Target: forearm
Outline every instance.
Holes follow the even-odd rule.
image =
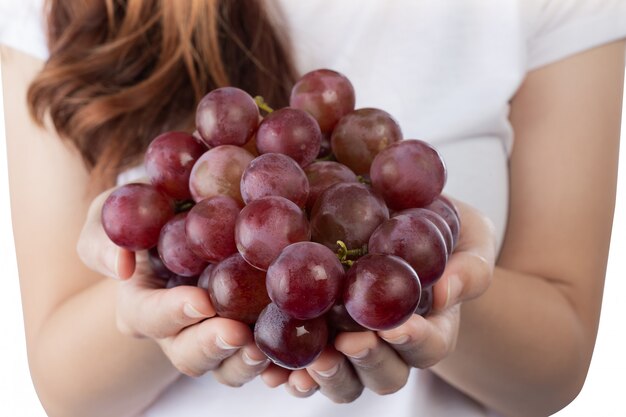
[[[159,348],[152,340],[127,337],[118,332],[115,323],[115,300],[117,283],[112,280],[104,280],[75,295],[60,305],[46,321],[28,346],[31,371],[36,388],[44,406],[51,417],[97,416],[131,416],[146,407],[158,394],[175,380],[179,375]]]
[[[478,299],[465,303],[462,307],[460,331],[455,352],[448,358],[433,368],[441,377],[479,401],[509,416],[533,416],[550,415],[573,399],[578,393],[583,383],[591,356],[595,334],[586,334],[572,306],[555,284],[538,277],[496,268],[493,282],[489,290]]]

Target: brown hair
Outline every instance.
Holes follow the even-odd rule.
[[[287,104],[295,73],[283,40],[270,23],[266,12],[258,0],[102,0],[98,1],[66,0],[48,0],[48,43],[50,55],[44,67],[29,88],[28,101],[32,116],[40,125],[48,113],[58,134],[76,145],[93,176],[104,184],[111,184],[118,172],[137,163],[151,139],[163,131],[176,129],[193,130],[195,108],[201,97],[209,91],[220,86],[231,85],[244,89],[252,95],[263,95],[270,104],[280,107]]]

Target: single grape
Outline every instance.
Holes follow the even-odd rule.
[[[152,271],[156,277],[166,280],[176,276],[176,274],[169,270],[164,264],[159,256],[157,247],[156,246],[148,250],[148,261]]]
[[[166,132],[152,140],[145,154],[144,160],[146,171],[151,183],[158,189],[175,199],[180,200],[192,199],[189,189],[189,178],[193,165],[202,154],[207,151],[207,147],[191,135],[184,132]]]
[[[159,255],[165,266],[170,270],[178,275],[190,277],[190,276],[199,275],[206,266],[207,262],[196,256],[189,246],[185,234],[185,222],[188,212],[184,212],[178,214],[162,227],[158,243],[158,249]]]
[[[238,250],[246,261],[258,269],[266,270],[283,249],[292,243],[310,240],[310,228],[306,217],[300,208],[294,203],[282,197],[275,196],[261,198],[250,202],[240,213],[237,219],[235,229],[235,239]]]
[[[246,204],[256,199],[269,196],[280,196],[288,199],[296,204],[300,207],[304,207],[308,197],[309,191],[309,183],[306,174],[298,164],[293,159],[286,155],[274,153],[266,153],[254,159],[248,166],[244,172],[241,181],[241,193],[243,199]]]
[[[344,268],[334,252],[319,243],[309,242],[297,242],[286,247],[268,268],[266,281],[268,293],[272,301],[284,312],[297,319],[306,320],[321,316],[332,307],[340,294],[344,279]]]
[[[320,317],[309,320],[299,320],[291,317],[279,309],[274,303],[270,303],[261,313],[255,325],[254,334],[255,341],[260,350],[277,365],[292,370],[304,368],[313,362],[321,353],[328,341],[328,329],[324,317]]]
[[[212,270],[215,268],[216,264],[211,263],[206,266],[206,267],[202,272],[198,278],[198,281],[197,286],[204,289],[208,291],[209,284],[209,280]]]
[[[290,102],[291,107],[306,111],[312,115],[318,122],[322,132],[330,133],[341,117],[353,110],[355,106],[355,91],[349,79],[338,72],[326,69],[319,69],[305,74],[294,86],[291,93]]]
[[[343,298],[346,310],[357,323],[371,330],[386,330],[399,326],[407,320],[415,310],[419,302],[421,291],[420,282],[416,273],[407,262],[397,256],[371,253],[358,259],[347,272],[345,288]]]
[[[414,314],[416,314],[425,317],[429,315],[432,310],[434,298],[433,290],[432,286],[426,288],[422,288],[421,296],[418,305],[415,310]]]
[[[266,287],[265,273],[251,266],[237,253],[216,264],[212,270],[209,278],[208,287],[209,295],[216,312],[219,316],[236,320],[250,324],[254,324],[260,313],[270,302]]]
[[[404,140],[390,146],[379,153],[372,163],[370,171],[372,186],[383,197],[390,209],[397,210],[420,207],[430,204],[441,192],[446,182],[446,170],[444,162],[435,148],[425,142],[418,140]]]
[[[357,174],[369,174],[371,164],[375,156],[390,145],[402,140],[402,133],[400,127],[394,118],[388,113],[382,110],[373,108],[364,108],[353,111],[342,117],[332,132],[331,141],[332,151],[338,161],[347,166]]]
[[[193,166],[190,176],[189,183],[189,187],[194,200],[198,202],[206,198],[213,197],[219,195],[227,195],[243,203],[240,190],[240,185],[242,174],[250,162],[254,159],[253,155],[242,148],[230,145],[222,145],[209,150],[200,157]]]
[[[121,186],[112,192],[105,201],[101,212],[101,222],[108,237],[117,245],[132,251],[146,250],[156,245],[158,241],[160,231],[164,224],[174,216],[174,206],[171,200],[164,194],[151,185],[140,183],[134,183]]]
[[[197,256],[209,262],[218,262],[237,252],[234,236],[236,219],[243,206],[240,202],[226,195],[219,195],[198,202],[189,212],[186,219],[185,231],[189,247]]]
[[[446,244],[446,249],[449,256],[452,252],[454,247],[454,238],[452,232],[448,223],[436,212],[429,210],[425,208],[414,208],[405,210],[396,213],[391,217],[395,217],[398,215],[408,214],[416,216],[421,216],[426,218],[432,222],[438,228],[442,235]]]
[[[431,286],[442,276],[447,260],[447,249],[443,236],[437,227],[429,220],[422,216],[409,213],[395,216],[381,224],[370,237],[368,247],[369,253],[388,254],[400,257],[408,262],[417,274],[423,287]]]
[[[169,289],[174,288],[180,286],[198,286],[198,276],[192,276],[188,277],[179,275],[175,275],[169,279],[166,284],[165,288]]]
[[[212,91],[202,98],[198,105],[196,112],[196,123],[197,129],[206,144],[211,147],[216,147],[220,145],[229,145],[242,146],[250,139],[258,124],[259,116],[259,110],[253,98],[243,90],[232,87],[222,87]]]
[[[336,304],[326,313],[327,323],[329,328],[339,332],[357,332],[366,331],[367,329],[356,322],[349,314],[343,304]]]
[[[432,211],[440,215],[447,223],[451,231],[453,244],[452,251],[457,244],[460,232],[460,219],[458,211],[454,204],[448,199],[442,195],[439,195],[434,201],[425,207],[425,209]]]
[[[271,153],[285,154],[293,159],[302,167],[306,166],[316,158],[320,150],[322,136],[318,125],[314,118],[304,111],[292,108],[283,108],[269,114],[260,124],[256,134],[257,148],[260,154]]]
[[[337,247],[337,241],[342,240],[349,249],[355,249],[362,248],[368,241],[373,231],[384,221],[389,218],[389,212],[382,199],[368,189],[363,183],[337,183],[322,193],[313,207],[311,214],[311,226],[312,240],[320,243],[335,251]]]
[[[308,179],[310,187],[309,194],[306,205],[307,211],[311,211],[316,201],[323,192],[331,186],[337,183],[344,182],[358,182],[357,176],[346,166],[337,162],[331,161],[316,161],[305,167],[304,171]]]

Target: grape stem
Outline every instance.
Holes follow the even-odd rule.
[[[271,113],[275,110],[267,104],[262,96],[259,95],[254,97],[255,102],[259,108],[267,113]]]
[[[362,175],[358,175],[357,178],[358,182],[367,185],[371,185],[371,180],[370,180]]]
[[[350,267],[355,261],[346,258],[350,257],[354,258],[358,258],[367,254],[368,250],[367,249],[367,245],[365,245],[361,248],[353,249],[348,249],[346,245],[343,241],[339,240],[338,239],[337,244],[339,248],[336,254],[341,263]]]

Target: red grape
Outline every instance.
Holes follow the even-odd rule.
[[[208,284],[208,289],[211,301],[218,315],[223,317],[241,321],[245,323],[252,324],[256,321],[260,313],[270,302],[266,287],[265,273],[251,266],[242,258],[240,254],[236,253],[217,264],[211,271]]]
[[[366,331],[367,329],[356,322],[349,314],[343,304],[336,304],[330,309],[326,315],[327,321],[329,328],[342,332],[357,332]]]
[[[160,230],[167,221],[174,216],[174,206],[171,200],[164,194],[151,185],[140,183],[134,183],[121,186],[112,192],[105,201],[101,213],[101,222],[108,237],[117,245],[132,251],[146,250],[156,245],[158,241]]]
[[[177,275],[169,270],[163,263],[158,253],[157,247],[156,246],[148,250],[148,261],[152,271],[156,277],[167,280]]]
[[[411,213],[395,216],[381,224],[370,237],[369,241],[368,250],[372,253],[396,255],[407,261],[415,271],[419,277],[422,287],[427,287],[435,283],[442,276],[447,260],[447,249],[443,236],[437,227],[427,218]]]
[[[185,222],[188,212],[184,212],[177,215],[164,225],[161,231],[158,243],[158,251],[161,259],[167,268],[178,275],[189,276],[199,275],[208,263],[196,256],[189,246],[185,234]]]
[[[282,311],[295,318],[302,320],[312,319],[320,316],[330,309],[338,297],[344,280],[344,269],[334,252],[319,243],[309,242],[300,242],[289,245],[285,248],[269,267],[267,271],[267,290],[271,299]]]
[[[319,69],[305,74],[293,87],[290,99],[290,106],[306,111],[312,115],[318,122],[322,132],[331,132],[341,117],[353,110],[355,106],[355,93],[351,82],[343,75],[335,71],[324,69]]]
[[[279,309],[274,303],[270,303],[261,313],[255,325],[254,334],[255,341],[260,350],[275,363],[287,369],[301,369],[313,362],[321,353],[328,341],[328,329],[324,317],[320,317],[309,320],[299,320],[291,317]]]
[[[337,183],[344,182],[358,182],[357,176],[346,166],[337,162],[331,161],[316,161],[305,167],[304,172],[306,173],[310,187],[308,199],[306,205],[307,210],[310,212],[316,201],[323,192],[331,186]]]
[[[254,159],[248,166],[244,172],[241,181],[241,192],[244,202],[248,203],[253,200],[263,197],[270,196],[278,196],[285,197],[299,206],[304,207],[306,201],[309,193],[309,184],[306,175],[300,166],[291,158],[283,154],[271,153],[266,153]]]
[[[236,146],[228,145],[222,145],[209,150],[200,157],[194,165],[190,175],[189,186],[194,201],[198,202],[206,198],[221,195],[227,195],[243,203],[240,190],[240,185],[242,174],[250,162],[254,159],[253,155],[244,149]]]
[[[206,265],[206,267],[199,276],[197,286],[204,289],[208,291],[209,281],[210,276],[212,271],[215,267],[216,264],[211,264]]]
[[[452,232],[448,223],[437,213],[433,211],[429,210],[425,208],[414,208],[401,211],[393,215],[394,218],[398,215],[409,214],[417,216],[421,216],[426,218],[432,222],[438,228],[442,235],[446,244],[446,249],[449,256],[452,252],[454,247],[454,240]]]
[[[258,125],[259,111],[254,99],[245,91],[232,87],[223,87],[214,90],[204,96],[197,107],[196,116],[196,126],[198,131],[206,144],[211,147],[222,145],[229,145],[242,146],[249,140]]]
[[[354,111],[342,117],[332,132],[331,141],[332,151],[338,161],[347,166],[357,174],[369,174],[371,163],[377,154],[392,144],[402,140],[402,133],[400,127],[394,118],[388,113],[382,110],[373,108],[362,108]]]
[[[390,146],[379,153],[375,158],[371,166],[370,175],[373,188],[382,195],[390,209],[399,210],[424,206],[432,202],[441,192],[446,180],[446,169],[443,161],[437,150],[425,142],[418,140],[404,140]]]
[[[345,288],[343,298],[346,309],[352,318],[359,324],[371,330],[387,330],[398,326],[406,321],[416,309],[420,298],[421,288],[418,276],[408,263],[396,256],[380,254],[368,254],[358,259],[347,272]]]
[[[207,149],[204,145],[197,141],[192,135],[182,132],[166,132],[155,138],[149,145],[144,158],[147,175],[154,186],[175,199],[182,200],[191,199],[191,194],[189,190],[189,177],[193,166],[196,161]]]
[[[314,206],[311,213],[311,226],[312,240],[320,243],[335,251],[337,247],[337,241],[342,240],[350,250],[363,247],[367,243],[372,232],[384,221],[389,218],[389,212],[382,199],[372,192],[364,185],[360,183],[336,183],[321,194]]]
[[[257,148],[260,154],[271,153],[285,154],[295,160],[299,165],[304,167],[313,161],[319,153],[322,139],[319,126],[313,117],[304,111],[292,108],[283,108],[269,114],[260,124],[256,134]]]
[[[238,250],[246,261],[258,269],[266,270],[283,249],[292,243],[310,240],[310,228],[306,217],[297,205],[283,197],[271,196],[258,199],[251,202],[241,211],[237,219],[235,230],[235,239]]]
[[[416,308],[414,313],[421,316],[425,317],[429,315],[432,310],[434,298],[433,287],[431,286],[422,289],[420,300]]]
[[[453,249],[458,241],[460,230],[460,219],[458,211],[453,203],[448,199],[442,195],[439,195],[434,201],[427,206],[425,208],[438,214],[446,221],[452,233]]]
[[[186,219],[185,230],[188,244],[191,250],[199,257],[209,262],[219,262],[237,251],[234,238],[234,232],[236,219],[243,206],[240,202],[228,196],[220,195],[203,200],[196,204],[189,212]]]

